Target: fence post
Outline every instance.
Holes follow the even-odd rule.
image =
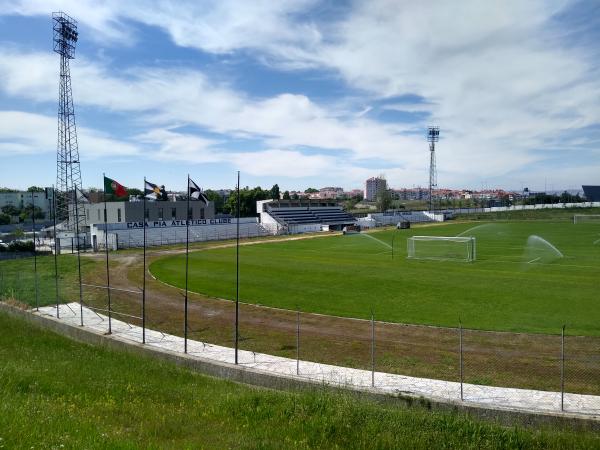
[[[564,356],[565,332],[565,325],[563,325],[561,332],[561,411],[564,411],[564,364],[565,360]]]
[[[297,311],[296,330],[296,375],[299,375],[299,371],[300,351],[300,311],[298,307]]]
[[[39,291],[38,280],[37,261],[37,257],[36,248],[35,237],[33,241],[34,245],[34,283],[35,299],[36,311],[40,312],[39,311]]]
[[[60,318],[60,306],[59,293],[58,270],[58,255],[60,251],[60,241],[56,234],[56,222],[54,216],[54,252],[55,286],[56,313],[57,320]],[[54,196],[53,199],[54,202]]]
[[[16,274],[16,282],[13,290],[14,294],[17,298],[17,300],[21,300],[22,292],[23,291],[18,288],[21,286],[20,279],[20,271],[17,271]]]
[[[462,402],[464,400],[463,391],[463,332],[462,323],[459,319],[459,356],[460,378],[460,396]]]
[[[375,328],[374,313],[371,308],[371,387],[375,387]]]

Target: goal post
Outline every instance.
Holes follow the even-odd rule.
[[[574,215],[573,218],[573,224],[588,223],[600,223],[600,214],[581,214],[579,215]]]
[[[467,236],[459,236],[455,237],[445,236],[412,236],[407,239],[407,248],[408,258],[415,259],[452,260],[470,262],[476,260],[476,241],[475,237]]]

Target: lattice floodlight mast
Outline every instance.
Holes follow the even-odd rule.
[[[56,204],[57,219],[65,222],[66,228],[71,231],[81,231],[85,225],[85,214],[80,193],[82,186],[74,108],[73,104],[71,82],[69,60],[75,58],[75,46],[78,39],[77,22],[65,13],[55,11],[52,15],[53,23],[53,31],[54,51],[60,55],[60,72],[58,118],[57,163]]]
[[[437,187],[437,172],[436,168],[435,147],[435,143],[439,141],[439,136],[440,130],[438,126],[429,126],[428,129],[428,134],[427,139],[429,143],[430,155],[430,162],[429,185],[429,211],[433,211],[434,206],[433,199],[433,192]]]

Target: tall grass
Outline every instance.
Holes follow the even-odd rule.
[[[507,428],[470,419],[460,414],[436,413],[417,408],[407,410],[360,400],[349,395],[337,395],[320,391],[304,393],[285,393],[257,389],[200,375],[168,363],[158,362],[148,358],[80,344],[0,313],[0,448],[420,448],[594,448],[600,445],[600,437],[590,432],[580,432]]]

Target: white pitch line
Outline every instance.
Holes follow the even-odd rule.
[[[540,257],[538,257],[532,260],[527,262],[529,264],[534,262],[542,258]]]

